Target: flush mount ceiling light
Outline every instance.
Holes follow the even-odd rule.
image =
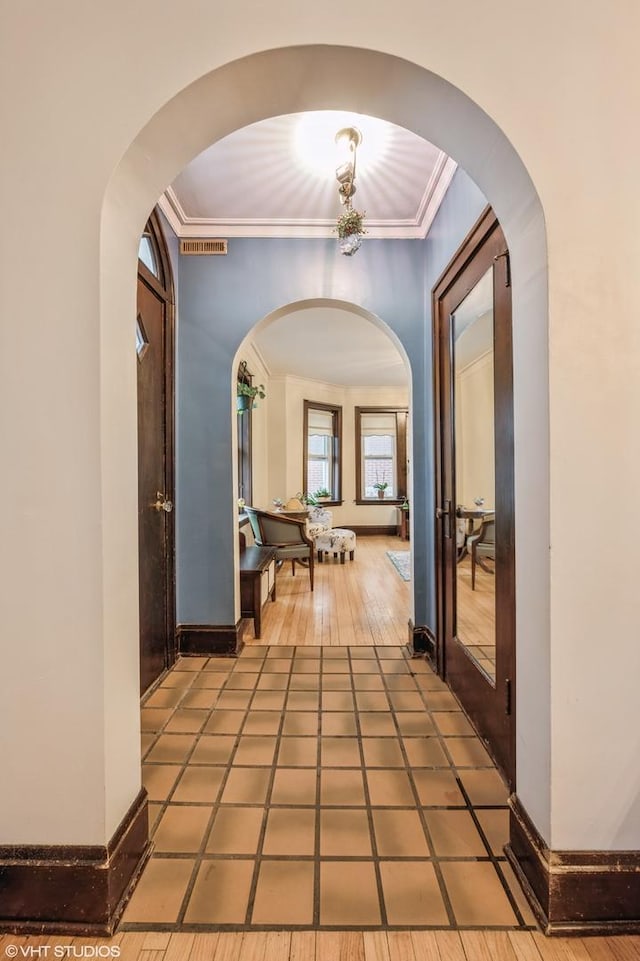
[[[353,206],[352,199],[356,191],[355,185],[357,152],[358,148],[362,142],[362,134],[356,127],[346,127],[339,130],[335,137],[335,142],[341,154],[341,159],[335,172],[337,181],[340,200],[346,209],[337,220],[336,229],[341,253],[348,256],[353,255],[360,247],[365,230],[363,224],[365,213],[357,211]]]

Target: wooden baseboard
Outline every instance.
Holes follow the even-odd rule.
[[[142,789],[107,846],[31,846],[21,845],[0,847],[0,931],[18,934],[65,934],[77,936],[112,936],[151,852],[148,829],[147,791]]]
[[[388,525],[384,526],[380,525],[376,526],[353,525],[346,523],[348,524],[340,524],[340,527],[348,529],[352,531],[357,535],[362,536],[397,536],[397,527],[394,525]]]
[[[598,935],[638,933],[640,929],[640,851],[552,851],[546,845],[517,797],[513,795],[509,800],[510,814],[510,844],[504,849],[544,932],[549,935],[593,934]]]
[[[235,625],[228,626],[181,624],[177,626],[177,640],[178,652],[183,656],[214,656],[218,655],[235,656],[239,655],[245,645],[242,637],[245,626],[241,618]]]

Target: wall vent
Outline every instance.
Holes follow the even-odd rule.
[[[182,239],[180,242],[180,253],[183,255],[227,255],[227,239]]]

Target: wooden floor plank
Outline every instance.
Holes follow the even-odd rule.
[[[216,955],[219,937],[219,932],[210,933],[196,934],[189,961],[211,961]]]
[[[195,935],[188,933],[177,932],[172,934],[168,945],[166,949],[164,961],[189,961],[190,954],[193,947]]]
[[[291,949],[291,932],[283,931],[272,931],[266,933],[266,943],[264,957],[264,961],[289,961]]]
[[[242,933],[228,932],[221,932],[217,942],[213,961],[240,961],[243,936]]]
[[[316,961],[365,961],[363,932],[358,931],[318,932],[316,936]]]
[[[386,933],[382,931],[368,931],[363,933],[363,943],[364,947],[365,961],[390,961],[389,946]]]
[[[171,936],[170,932],[150,932],[145,935],[143,945],[143,950],[160,950],[164,951],[168,946]]]
[[[482,931],[465,930],[460,932],[460,937],[467,961],[497,961],[491,955],[487,942]]]
[[[532,932],[526,931],[509,931],[508,936],[509,940],[518,961],[541,961],[541,957],[536,944],[532,936]]]
[[[242,944],[241,957],[242,961],[264,961],[265,957],[267,938],[267,933],[263,932],[247,932],[244,936]]]
[[[466,961],[465,953],[458,932],[452,931],[437,931],[435,934],[441,961]]]
[[[316,953],[316,933],[312,931],[294,931],[291,936],[289,961],[315,961]]]
[[[483,938],[486,943],[490,958],[494,961],[518,961],[513,947],[506,931],[484,931]]]
[[[411,935],[409,931],[398,931],[396,932],[388,932],[388,938],[390,961],[416,961]]]

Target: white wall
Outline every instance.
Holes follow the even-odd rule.
[[[545,839],[558,849],[640,849],[640,716],[635,542],[624,523],[584,524],[596,505],[634,502],[640,483],[640,451],[634,443],[640,406],[640,220],[638,107],[640,7],[634,0],[540,0],[535,4],[462,0],[447,8],[406,0],[392,17],[385,5],[327,0],[321,7],[282,0],[274,17],[267,4],[246,0],[224,7],[192,0],[133,5],[122,0],[100,5],[71,0],[64,5],[6,3],[2,11],[0,83],[2,249],[0,388],[3,526],[3,727],[21,733],[5,746],[1,819],[3,843],[102,843],[112,834],[139,783],[134,660],[137,631],[135,460],[135,379],[129,337],[134,308],[136,240],[154,200],[183,164],[208,142],[251,119],[328,103],[378,113],[425,134],[462,162],[497,210],[511,248],[513,269],[518,628],[518,792]],[[245,72],[236,57],[310,43],[318,56],[298,52],[299,72],[271,76],[264,54]],[[220,67],[230,82],[220,95],[202,99],[198,80]],[[428,110],[421,81],[445,79]],[[48,805],[33,787],[34,770],[45,787]],[[528,187],[528,170],[543,207]],[[354,54],[349,45],[378,53]]]
[[[495,508],[494,383],[493,352],[489,352],[456,372],[455,388],[456,392],[455,417],[456,443],[456,503],[471,507],[477,497],[484,497],[486,508]]]

